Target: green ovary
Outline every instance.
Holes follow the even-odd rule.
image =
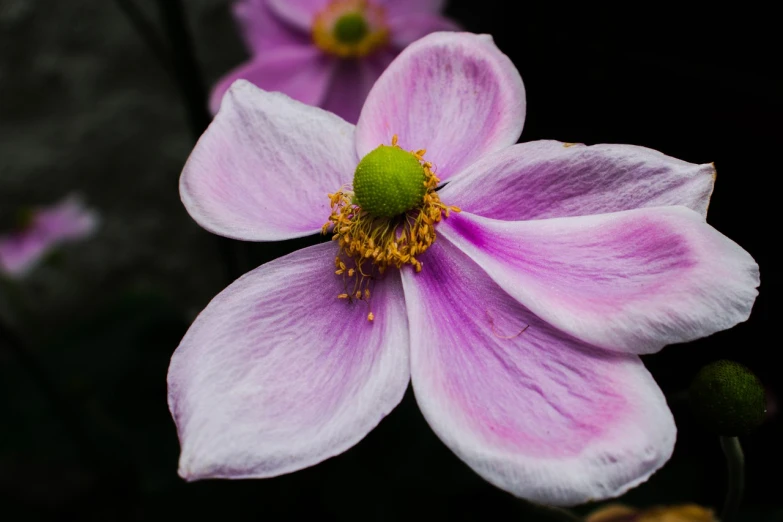
[[[402,214],[422,203],[426,190],[426,177],[424,168],[416,156],[398,147],[381,145],[366,155],[359,163],[355,172],[353,184],[355,199],[359,206],[374,217],[389,218]]]
[[[349,45],[358,43],[369,34],[369,28],[364,16],[358,13],[350,13],[342,16],[335,22],[333,29],[333,37],[340,43]]]

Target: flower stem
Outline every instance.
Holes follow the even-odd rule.
[[[721,516],[721,522],[731,522],[735,519],[744,491],[744,455],[738,437],[732,437],[720,436],[720,443],[726,459],[728,480],[727,484],[727,494]]]
[[[171,60],[180,93],[185,106],[191,134],[194,141],[198,140],[211,121],[211,116],[207,107],[207,96],[201,72],[195,56],[192,37],[187,25],[181,0],[157,0],[158,7],[165,29],[171,51]],[[216,236],[228,279],[232,281],[246,271],[247,263],[243,245],[229,239]]]
[[[171,57],[169,52],[165,45],[161,40],[153,25],[133,0],[114,0],[118,7],[124,14],[130,23],[155,57],[159,60],[167,73],[170,72],[171,62]]]
[[[192,38],[186,22],[181,0],[157,0],[158,7],[165,28],[173,58],[171,62],[174,69],[178,87],[185,105],[192,136],[194,140],[198,139],[209,124],[211,120],[206,104],[207,96],[200,69],[194,53]]]

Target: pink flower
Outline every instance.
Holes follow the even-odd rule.
[[[13,233],[0,236],[0,272],[13,277],[22,277],[35,267],[42,258],[64,242],[86,238],[93,234],[98,222],[97,213],[86,209],[79,198],[72,196],[53,206],[34,210],[28,223],[23,229]]]
[[[663,395],[637,355],[712,334],[746,320],[757,294],[758,267],[749,254],[704,221],[715,173],[712,165],[694,165],[642,147],[625,145],[586,146],[547,141],[516,144],[525,116],[524,87],[518,72],[488,37],[462,33],[435,33],[412,44],[388,67],[370,92],[356,127],[329,113],[238,81],[229,91],[217,116],[193,150],[180,179],[181,198],[194,220],[212,232],[237,239],[268,241],[316,234],[327,221],[336,240],[306,248],[250,271],[218,295],[197,318],[172,357],[168,378],[170,406],[181,441],[180,473],[185,479],[270,477],[312,466],[355,445],[399,403],[410,380],[424,417],[441,440],[482,477],[515,495],[548,504],[565,505],[616,496],[642,482],[669,459],[677,432]],[[387,219],[379,213],[410,196],[406,176],[421,173],[418,205]],[[446,184],[434,192],[435,174]]]
[[[229,73],[214,88],[210,103],[213,114],[218,111],[222,97],[234,81],[243,78],[268,91],[280,91],[304,103],[321,107],[335,113],[354,124],[372,85],[401,49],[417,39],[434,31],[457,30],[457,25],[437,14],[442,10],[445,0],[236,0],[233,9],[248,48],[253,56],[251,60]]]

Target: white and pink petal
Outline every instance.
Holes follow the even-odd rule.
[[[604,351],[572,337],[547,324],[505,292],[474,263],[446,240],[440,240],[422,257],[425,267],[419,274],[404,269],[403,280],[411,332],[411,371],[415,396],[428,423],[449,448],[486,480],[517,496],[548,505],[572,505],[616,496],[644,481],[670,458],[677,430],[662,393],[637,356]]]
[[[61,244],[70,241],[90,237],[99,225],[100,218],[97,212],[87,207],[79,195],[71,195],[54,205],[33,210],[30,222],[24,229],[8,234],[0,235],[0,272],[13,277],[22,277],[32,270],[46,255]]]
[[[491,218],[512,221],[599,214],[645,207],[683,205],[705,216],[715,180],[715,169],[713,164],[692,164],[644,147],[608,144],[588,146],[551,141],[535,141],[516,145],[483,157],[441,190],[442,199],[469,212]]]
[[[510,146],[516,142],[523,127],[525,112],[525,92],[521,77],[511,61],[494,44],[490,36],[451,32],[437,32],[424,37],[408,46],[387,68],[370,91],[357,124],[356,143],[359,156],[363,156],[380,145],[390,143],[393,135],[398,135],[400,146],[408,150],[427,149],[426,158],[434,164],[435,174],[442,180],[447,180],[485,154]]]
[[[309,34],[290,27],[285,23],[270,9],[267,0],[235,0],[232,4],[232,11],[241,31],[244,40],[252,55],[260,54],[284,47],[301,45],[310,43]]]
[[[279,18],[287,23],[292,27],[296,28],[306,33],[310,33],[315,18],[317,14],[325,9],[329,4],[331,0],[266,0],[269,7]]]
[[[300,45],[281,48],[262,54],[257,58],[241,65],[224,76],[214,87],[210,97],[210,110],[214,114],[219,111],[223,97],[234,82],[238,80],[245,80],[266,91],[274,91],[283,93],[296,100],[308,105],[319,106],[324,99],[335,72],[337,63],[313,46]]]
[[[302,469],[341,453],[357,443],[399,403],[409,383],[409,354],[407,321],[399,275],[393,272],[375,285],[371,301],[376,320],[367,321],[368,308],[366,302],[349,303],[336,297],[344,291],[342,279],[334,275],[335,243],[326,243],[303,249],[246,274],[220,293],[196,319],[172,357],[168,375],[170,409],[177,425],[181,446],[180,475],[187,479],[270,477]]]
[[[334,113],[351,123],[356,122],[362,109],[364,101],[373,85],[383,71],[395,57],[394,53],[388,50],[381,50],[361,60],[336,60],[334,70],[322,101],[319,106],[326,110]]]
[[[465,213],[454,215],[439,226],[438,231],[470,256],[507,292],[544,320],[584,341],[605,348],[630,353],[653,353],[666,345],[693,340],[731,327],[747,319],[758,292],[759,276],[757,264],[745,250],[707,224],[699,213],[683,207],[672,206],[639,209],[591,216],[513,222],[488,219]]]
[[[459,31],[460,27],[457,23],[436,13],[424,13],[406,12],[398,15],[389,17],[388,22],[391,41],[394,46],[401,49],[428,34],[441,31]]]
[[[211,232],[236,239],[251,240],[278,240],[309,235],[318,232],[330,213],[328,194],[350,181],[358,161],[354,149],[354,126],[327,111],[300,103],[283,94],[266,92],[243,80],[237,80],[224,97],[219,112],[197,143],[184,168],[180,180],[180,194],[185,207],[196,222]]]

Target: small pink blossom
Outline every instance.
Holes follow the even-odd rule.
[[[484,479],[518,496],[546,504],[567,505],[616,496],[643,482],[670,458],[677,433],[665,398],[638,356],[727,329],[748,318],[757,294],[758,266],[747,252],[705,222],[715,171],[712,164],[694,165],[639,146],[586,145],[544,141],[516,144],[525,118],[525,91],[518,71],[487,35],[442,32],[429,35],[409,46],[390,64],[369,93],[356,126],[330,113],[238,80],[229,90],[216,117],[193,150],[180,179],[180,195],[191,216],[207,230],[232,238],[256,241],[282,240],[318,233],[327,220],[336,240],[305,248],[250,271],[221,292],[196,319],[172,357],[168,375],[169,403],[181,443],[180,473],[185,479],[270,477],[302,469],[339,454],[356,444],[399,403],[410,381],[425,419],[448,447]],[[383,170],[365,160],[378,150],[411,155],[443,182],[437,193],[426,192],[421,206],[387,220],[362,209],[363,197],[351,182],[360,160],[373,180]],[[377,226],[373,235],[360,237],[360,225]]]
[[[337,114],[349,122],[356,122],[366,96],[375,81],[401,49],[417,39],[434,31],[456,30],[456,24],[439,15],[446,0],[237,0],[232,9],[241,28],[245,43],[252,55],[251,60],[226,75],[214,88],[210,103],[213,114],[218,111],[222,97],[235,80],[244,79],[268,91],[280,91],[304,103],[321,107]]]
[[[35,209],[25,227],[12,233],[0,236],[0,271],[12,277],[22,277],[35,267],[43,257],[65,242],[87,238],[92,235],[98,223],[97,214],[85,207],[79,198],[72,196],[52,206]]]

